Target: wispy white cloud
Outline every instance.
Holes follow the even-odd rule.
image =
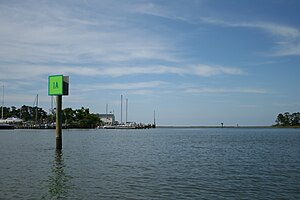
[[[141,14],[154,16],[168,19],[173,20],[177,20],[186,22],[190,23],[191,21],[187,18],[182,16],[177,13],[175,13],[169,9],[167,9],[154,3],[142,3],[133,6],[132,12]]]
[[[266,91],[262,89],[250,88],[207,88],[203,87],[205,88],[190,88],[185,90],[186,93],[193,93],[197,94],[206,93],[212,93],[210,94],[216,93],[220,94],[229,93],[244,93],[261,94],[265,94],[266,92]]]
[[[167,82],[159,81],[151,81],[147,82],[136,82],[116,83],[107,83],[88,85],[82,85],[81,83],[80,87],[74,86],[74,93],[82,92],[86,92],[104,90],[116,90],[129,91],[134,90],[135,92],[140,91],[148,91],[148,89],[152,89],[159,88],[163,87],[168,84]]]
[[[243,73],[240,69],[231,67],[211,66],[200,64],[187,65],[180,62],[180,57],[174,55],[174,46],[160,36],[140,27],[138,28],[126,20],[132,12],[159,15],[176,19],[185,20],[169,10],[164,9],[152,3],[133,3],[128,5],[124,2],[125,9],[119,9],[123,4],[116,8],[119,11],[112,11],[109,16],[95,12],[87,13],[72,5],[49,3],[43,4],[37,3],[32,5],[24,3],[11,5],[0,4],[0,47],[0,68],[1,72],[0,78],[4,80],[11,79],[31,79],[42,75],[57,74],[70,74],[82,76],[106,76],[115,77],[144,74],[167,74],[209,76],[224,74],[234,75]],[[113,2],[105,1],[100,3],[105,14],[107,5],[113,9]],[[162,63],[175,63],[170,65],[149,65],[147,61],[158,61]],[[135,62],[144,64],[133,66]],[[90,63],[93,63],[91,68]]]
[[[30,94],[13,94],[9,93],[5,95],[5,105],[7,106],[11,105],[11,102],[23,104],[24,106],[24,104],[28,105],[33,106],[33,105],[35,101],[36,95]],[[39,97],[39,102],[50,102],[50,97],[45,96],[41,95]],[[7,103],[8,102],[10,103]]]
[[[300,54],[300,41],[298,42],[284,42],[278,43],[278,47],[276,48],[272,54],[274,56],[299,56]]]
[[[268,22],[241,22],[237,21],[237,22],[221,20],[220,19],[203,17],[202,16],[201,21],[204,23],[222,26],[227,27],[234,27],[258,29],[267,33],[275,37],[277,37],[278,42],[275,42],[276,46],[274,51],[270,53],[270,55],[275,56],[299,56],[300,54],[300,47],[299,43],[300,39],[300,30],[296,28],[289,26]]]
[[[37,3],[37,5],[20,4],[12,6],[0,5],[0,24],[1,28],[0,35],[0,57],[1,61],[10,62],[19,62],[42,63],[54,62],[67,63],[84,63],[99,62],[107,64],[113,62],[126,62],[140,60],[147,60],[174,61],[179,59],[172,55],[172,46],[159,36],[141,28],[137,29],[130,21],[126,22],[127,14],[123,13],[124,19],[116,13],[111,13],[111,16],[100,15],[95,12],[86,13],[73,6],[56,6],[52,4],[46,5]]]
[[[253,29],[257,29],[270,35],[278,41],[275,44],[275,48],[269,53],[266,55],[277,56],[300,56],[300,47],[299,43],[300,37],[300,30],[297,28],[283,24],[280,24],[263,20],[259,21],[238,21],[221,20],[220,18],[212,17],[206,17],[202,16],[200,19],[200,23],[212,24],[227,27],[246,28]],[[185,22],[189,24],[198,24],[200,18],[196,19],[187,15],[187,12],[175,12],[173,7],[172,9],[153,3],[142,3],[134,6],[134,12],[142,14],[164,18],[179,21]]]
[[[127,94],[134,95],[153,95],[155,92],[153,90],[149,89],[137,89],[139,90],[135,90],[127,91]]]
[[[95,71],[91,73],[88,71],[93,70],[88,68],[87,68],[85,73],[85,68],[82,69],[84,70],[79,73],[81,74],[85,74],[95,76],[93,75],[108,76],[124,76],[128,75],[151,74],[170,74],[185,75],[189,75],[206,76],[206,77],[218,75],[222,74],[235,75],[239,75],[244,74],[243,70],[242,70],[238,68],[230,67],[214,66],[204,65],[198,64],[200,65],[186,66],[178,67],[161,65],[155,66],[133,67],[114,67],[98,69],[94,69]],[[76,73],[76,70],[73,72]],[[73,71],[72,69],[70,72]]]
[[[120,67],[87,67],[65,66],[63,67],[55,65],[51,66],[44,65],[31,65],[29,64],[21,66],[8,64],[1,69],[0,79],[4,80],[25,79],[31,79],[38,78],[42,76],[47,76],[51,74],[59,74],[72,75],[93,77],[96,76],[117,77],[126,76],[131,76],[147,74],[168,74],[185,75],[189,75],[209,77],[219,75],[241,75],[245,73],[244,71],[239,68],[231,67],[214,66],[204,65],[198,64],[200,65],[185,66],[179,67],[159,65],[155,66],[130,67],[126,66]]]
[[[275,36],[287,38],[298,38],[300,35],[300,31],[296,28],[281,24],[274,23],[265,21],[235,21],[221,20],[220,18],[210,17],[206,17],[202,16],[199,20],[203,23],[219,25],[227,27],[235,27],[254,28],[259,29]],[[141,3],[143,4],[138,4],[134,6],[134,12],[149,15],[170,19],[175,20],[183,21],[192,24],[198,24],[198,22],[195,18],[187,17],[183,17],[188,13],[182,12],[177,12],[167,7],[163,7],[160,5],[153,3]]]
[[[291,27],[268,22],[238,22],[240,21],[235,22],[222,20],[214,18],[203,17],[202,16],[201,21],[205,23],[219,25],[227,27],[235,27],[254,28],[259,29],[263,31],[265,31],[273,35],[282,37],[287,38],[296,38],[300,36],[300,33],[298,29]]]
[[[213,66],[204,65],[197,65],[189,68],[187,73],[194,74],[201,76],[212,76],[221,74],[236,75],[240,75],[244,73],[241,69],[232,67]]]

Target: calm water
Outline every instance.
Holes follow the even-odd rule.
[[[55,150],[55,130],[0,130],[0,199],[114,199],[300,199],[300,129],[152,129],[148,130],[63,130],[63,149],[60,153]]]

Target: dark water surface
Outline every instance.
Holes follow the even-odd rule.
[[[55,150],[55,130],[0,130],[0,199],[148,199],[300,199],[300,129],[161,129],[139,130],[63,130],[63,150],[59,152]]]

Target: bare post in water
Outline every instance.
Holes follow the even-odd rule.
[[[62,95],[58,95],[56,98],[56,149],[62,149]]]

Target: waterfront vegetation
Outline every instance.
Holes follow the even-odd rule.
[[[90,113],[88,108],[81,107],[83,108],[74,110],[71,108],[66,108],[63,110],[63,114],[62,116],[63,122],[67,127],[72,128],[94,128],[102,124],[99,117],[96,115],[98,114]]]
[[[18,108],[14,106],[8,107],[3,107],[3,118],[5,119],[14,117],[22,119],[23,121],[20,125],[31,126],[42,125],[53,126],[56,120],[55,109],[51,110],[48,112],[39,107],[34,107],[23,105],[22,107]],[[81,107],[80,109],[65,108],[62,112],[62,122],[64,127],[69,128],[95,128],[98,126],[102,126],[105,124],[100,119],[98,115],[90,112],[88,108]],[[300,128],[300,112],[296,112],[291,114],[288,112],[283,113],[279,113],[275,121],[277,123],[272,127],[287,127]],[[200,127],[206,127],[205,125]]]
[[[281,127],[300,127],[300,113],[298,112],[290,114],[289,112],[285,112],[284,114],[280,113],[281,114],[278,114],[276,121],[276,125],[274,126]]]
[[[56,120],[55,109],[47,113],[46,111],[38,107],[33,107],[24,105],[18,109],[14,106],[10,107],[3,107],[3,118],[5,119],[15,117],[22,119],[24,121],[19,125],[26,126],[45,126],[52,127]],[[69,128],[94,128],[102,124],[99,118],[96,114],[90,113],[89,108],[82,107],[79,109],[65,108],[62,112],[62,118],[63,126]]]

